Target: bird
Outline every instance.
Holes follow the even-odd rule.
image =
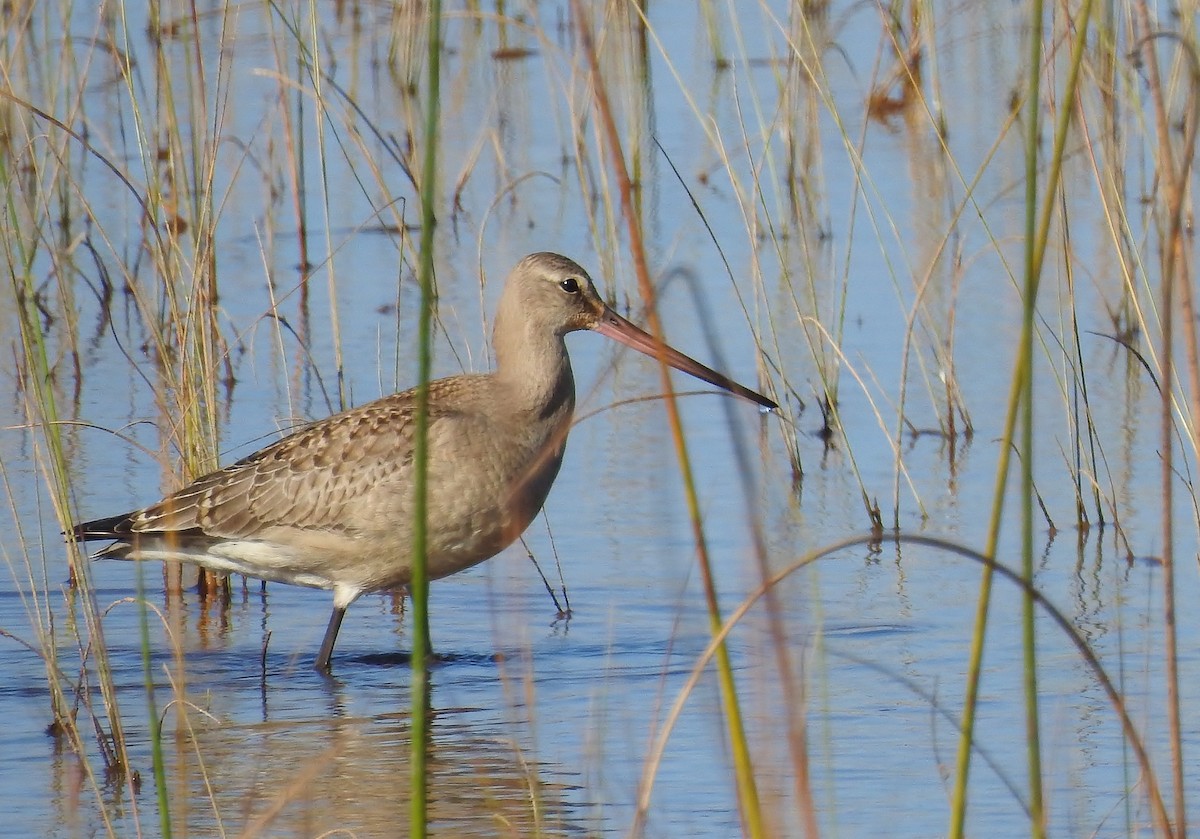
[[[336,638],[347,608],[364,593],[397,590],[411,581],[417,391],[415,387],[315,421],[143,508],[74,525],[69,532],[78,541],[112,540],[94,558],[192,563],[215,571],[333,591],[333,609],[313,668],[329,674]],[[541,510],[562,463],[575,405],[575,385],[564,336],[583,329],[597,332],[772,411],[777,403],[668,346],[620,315],[604,302],[587,272],[572,259],[542,251],[522,258],[507,277],[497,308],[492,337],[496,366],[492,372],[454,375],[427,384],[427,573],[430,580],[448,577],[496,555],[517,539]]]

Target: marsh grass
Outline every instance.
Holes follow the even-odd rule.
[[[635,203],[626,151],[619,137],[611,105],[597,56],[591,22],[584,13],[581,3],[576,2],[571,6],[578,23],[581,42],[591,73],[597,113],[602,127],[601,137],[619,190],[621,210],[651,334],[662,336],[663,330],[656,303],[656,293],[650,276],[642,230],[642,218]],[[738,800],[743,828],[747,834],[758,839],[766,834],[751,752],[746,734],[741,707],[742,700],[738,690],[728,649],[723,643],[716,649],[716,663],[736,780]],[[665,360],[659,364],[672,440],[683,482],[698,565],[703,585],[711,631],[716,634],[722,622],[717,582],[711,562],[690,458],[675,395]]]
[[[140,805],[125,721],[147,715],[159,835],[191,831],[201,805],[222,834],[230,829],[198,730],[209,721],[193,693],[183,637],[191,571],[146,569],[134,604],[141,612],[142,686],[118,689],[103,631],[106,612],[78,546],[53,539],[79,517],[81,452],[110,424],[110,443],[142,445],[160,464],[164,491],[218,466],[224,437],[245,438],[233,418],[254,364],[289,370],[287,407],[316,381],[328,411],[361,402],[343,307],[366,300],[355,244],[380,231],[395,245],[396,334],[379,345],[402,383],[433,374],[445,357],[470,367],[441,301],[484,300],[483,274],[500,270],[488,252],[520,239],[525,190],[556,181],[563,202],[584,207],[581,222],[613,301],[633,299],[615,280],[630,265],[651,331],[661,332],[655,306],[672,253],[692,246],[688,233],[663,232],[663,203],[707,235],[725,263],[705,281],[728,283],[739,309],[700,314],[752,333],[762,388],[784,404],[749,451],[733,410],[726,415],[741,472],[751,593],[729,614],[742,583],[715,563],[671,382],[661,382],[712,639],[674,696],[667,695],[645,753],[630,832],[650,830],[656,783],[673,728],[714,664],[721,702],[715,707],[743,831],[755,837],[790,829],[814,838],[839,821],[814,787],[823,768],[810,731],[827,671],[822,644],[797,652],[786,586],[822,556],[854,548],[943,549],[981,567],[974,626],[963,626],[962,709],[929,699],[958,735],[946,832],[968,832],[973,763],[984,756],[979,705],[993,624],[993,575],[1018,588],[1025,660],[1015,686],[1025,698],[1026,789],[1009,786],[1037,837],[1055,823],[1044,754],[1039,648],[1053,636],[1066,638],[1102,690],[1131,753],[1123,831],[1182,836],[1187,827],[1187,685],[1181,687],[1177,575],[1192,574],[1200,515],[1192,481],[1200,450],[1200,372],[1190,228],[1200,72],[1190,5],[1177,21],[1153,20],[1144,2],[1091,5],[1042,11],[1036,3],[969,37],[1012,44],[1025,31],[1024,87],[986,107],[990,135],[969,151],[956,141],[972,116],[953,110],[945,57],[961,47],[955,8],[915,2],[878,8],[871,71],[847,80],[840,63],[854,10],[821,3],[754,6],[745,16],[705,1],[698,16],[708,99],[689,82],[697,72],[651,8],[635,3],[508,8],[399,6],[389,13],[348,3],[344,20],[317,4],[217,5],[205,12],[150,5],[146,19],[122,2],[93,19],[68,4],[14,4],[0,62],[0,162],[13,386],[22,421],[2,432],[24,440],[36,470],[35,510],[22,506],[14,470],[0,462],[14,537],[1,546],[29,626],[3,630],[44,662],[49,729],[78,756],[104,833],[154,833]],[[1159,622],[1166,705],[1140,709],[1125,695],[1124,660],[1106,661],[1042,586],[1034,550],[1038,530],[1061,527],[1043,496],[1066,493],[1079,537],[1112,526],[1125,555],[1155,544],[1162,573]],[[792,504],[805,508],[806,456],[849,476],[863,517],[841,529],[871,534],[802,553],[773,541],[751,476],[777,446],[785,451]],[[952,474],[985,424],[1000,431],[991,507],[970,548],[918,532],[938,529],[929,483],[915,469],[932,439]],[[1020,340],[1012,358],[985,360],[1012,373],[1002,422],[978,414],[968,288],[980,264],[1009,306],[991,315]],[[153,398],[155,443],[147,445],[117,417],[95,418],[96,346],[125,361],[127,379]],[[1159,398],[1157,439],[1128,442],[1107,416],[1093,342],[1111,344],[1131,416],[1149,391]],[[1119,459],[1157,459],[1162,517],[1153,540],[1130,525]],[[249,286],[227,272],[226,243],[248,237],[225,222],[251,217],[269,300],[251,321],[234,302]],[[898,326],[881,355],[856,344],[854,317],[864,295],[887,296]],[[427,827],[430,747],[419,724],[409,740],[413,836]],[[663,138],[656,94],[670,86],[704,163],[684,162]],[[745,678],[725,641],[759,615],[771,678]],[[434,699],[421,688],[425,593],[415,590],[412,718],[423,719]],[[531,664],[503,665],[520,718],[532,721],[539,706]],[[421,187],[420,300],[408,292],[411,233],[404,208]],[[312,785],[301,771],[245,829],[255,835]],[[519,147],[510,120],[531,120],[558,145],[556,162]],[[553,833],[537,771],[523,765],[532,824]],[[527,58],[545,63],[544,102],[521,102]],[[451,250],[475,242],[477,273],[457,288]],[[789,784],[765,783],[772,738],[784,743]],[[231,582],[201,575],[197,597],[224,609]],[[1138,713],[1167,720],[1167,755],[1150,746]],[[905,207],[888,203],[896,159],[913,188]],[[772,695],[786,713],[763,726],[744,711]],[[268,87],[270,106],[246,127],[243,98]],[[1052,427],[1058,457],[1040,459],[1036,437]],[[887,131],[900,151],[880,164],[879,133]],[[173,663],[160,671],[150,653],[166,638]],[[1011,544],[1021,546],[1020,571],[1001,558]],[[1193,516],[1182,522],[1173,496],[1183,491]],[[712,221],[722,201],[741,225]],[[1023,193],[1020,226],[1004,202]],[[252,184],[262,208],[241,214]],[[453,48],[435,52],[441,24]]]
[[[429,672],[432,647],[429,620],[429,577],[427,567],[428,526],[427,479],[429,472],[428,434],[430,411],[429,391],[432,372],[435,244],[438,184],[437,180],[440,118],[442,26],[440,1],[435,0],[429,5],[426,33],[428,52],[424,82],[425,106],[420,187],[421,231],[418,249],[420,297],[417,340],[418,370],[417,396],[414,407],[414,444],[413,562],[409,589],[412,605],[413,640],[411,698],[410,793],[409,835],[417,839],[428,835],[428,755],[430,739],[431,706]]]

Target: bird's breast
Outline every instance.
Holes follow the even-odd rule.
[[[450,425],[438,429],[430,444],[427,507],[429,572],[432,579],[447,576],[496,555],[519,537],[541,510],[561,466],[570,422],[569,410],[557,416],[527,422],[515,421],[497,422],[491,417],[456,423],[452,438],[445,435]]]

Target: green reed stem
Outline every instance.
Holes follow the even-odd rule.
[[[149,735],[151,747],[152,767],[161,833],[164,839],[170,839],[172,832],[170,813],[170,803],[162,742],[162,725],[155,698],[149,622],[149,610],[146,597],[143,563],[138,562],[136,568],[138,614],[144,684],[148,715]]]
[[[1037,161],[1042,21],[1042,0],[1035,0],[1031,11],[1030,78],[1027,92],[1026,243],[1023,326],[1003,431],[991,517],[984,556],[995,558],[1018,411],[1022,418],[1022,483],[1023,643],[1025,650],[1025,688],[1030,786],[1031,833],[1037,837],[1044,836],[1045,823],[1042,793],[1034,633],[1032,561],[1033,496],[1032,357],[1037,295],[1074,104],[1093,0],[1085,0],[1076,25],[1069,72],[1062,96],[1041,207],[1037,210]],[[950,837],[963,837],[969,769],[993,572],[991,563],[983,573],[970,654],[951,814]]]
[[[46,237],[27,230],[21,235],[6,236],[4,250],[17,308],[17,322],[26,388],[32,397],[28,411],[32,423],[41,429],[46,449],[47,483],[58,520],[66,528],[71,520],[71,479],[59,424],[59,412],[54,385],[56,374],[38,308],[39,291],[33,278],[34,247]],[[108,733],[97,726],[98,744],[109,767],[124,772],[128,767],[126,745],[114,682],[103,637],[101,614],[95,598],[88,564],[74,544],[66,547],[71,584],[78,593],[97,670],[97,679],[109,724]],[[51,620],[49,636],[42,639],[54,719],[70,732],[71,739],[79,745],[81,740],[58,674],[58,647]],[[23,230],[16,202],[25,196],[10,163],[0,164],[0,187],[5,197],[5,221],[11,231]],[[92,151],[78,134],[50,115],[12,96],[7,97]],[[41,207],[43,196],[36,192],[26,198],[31,207]],[[55,261],[68,259],[66,248],[51,254]],[[66,267],[59,265],[58,276],[70,273]]]
[[[418,277],[421,293],[418,327],[418,381],[415,417],[414,473],[414,530],[411,580],[409,588],[413,611],[411,708],[410,813],[410,836],[419,839],[426,836],[427,814],[427,753],[429,736],[428,719],[430,701],[428,671],[431,648],[428,614],[427,523],[428,429],[429,386],[432,368],[432,312],[434,300],[434,249],[437,145],[439,116],[441,0],[432,0],[428,9],[428,65],[423,160],[420,195],[421,229],[418,253]]]
[[[1040,266],[1038,248],[1035,239],[1038,223],[1038,179],[1041,100],[1038,96],[1042,58],[1042,1],[1034,0],[1031,10],[1033,23],[1030,29],[1029,86],[1026,99],[1024,275],[1020,365],[1018,369],[1021,409],[1020,451],[1021,565],[1022,580],[1032,586],[1034,573],[1033,510],[1034,415],[1032,358]],[[1023,687],[1024,691],[1031,836],[1039,839],[1045,837],[1045,816],[1041,764],[1036,662],[1036,633],[1034,604],[1027,588],[1022,598]],[[1070,113],[1070,99],[1061,106],[1061,113]]]

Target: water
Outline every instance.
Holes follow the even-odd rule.
[[[759,586],[756,534],[772,571],[869,526],[863,498],[879,505],[886,526],[984,546],[1020,303],[1005,266],[1021,262],[1020,137],[1010,132],[989,159],[1020,70],[1021,21],[937,9],[939,73],[956,175],[926,127],[865,122],[866,79],[881,35],[875,10],[840,3],[808,24],[837,38],[839,53],[822,64],[840,121],[795,78],[779,106],[784,39],[765,10],[722,29],[725,50],[754,60],[714,71],[705,28],[689,4],[656,6],[647,107],[625,41],[609,41],[602,59],[629,143],[641,142],[642,201],[652,265],[664,275],[660,307],[672,344],[754,386],[755,334],[791,389],[780,417],[709,394],[680,401],[719,591],[727,615]],[[521,546],[432,588],[433,642],[446,659],[432,673],[433,827],[440,835],[625,835],[650,776],[649,835],[731,836],[740,828],[720,696],[710,668],[689,694],[686,684],[710,637],[678,466],[659,402],[613,403],[658,392],[655,364],[588,334],[568,338],[585,419],[573,431],[560,478],[527,543],[554,584],[558,557],[574,614],[561,619]],[[0,714],[7,721],[0,758],[0,807],[12,836],[158,835],[136,592],[148,590],[151,657],[176,834],[396,836],[407,820],[409,626],[400,599],[370,595],[352,607],[340,635],[332,681],[308,670],[329,614],[328,593],[236,580],[228,604],[162,595],[158,567],[99,562],[92,567],[138,791],[106,776],[84,713],[82,761],[68,742],[49,736],[50,702],[37,628],[53,623],[66,683],[78,683],[81,666],[58,523],[46,494],[41,437],[29,430],[12,359],[21,355],[11,319],[1,320],[12,400],[0,406],[5,576],[0,576]],[[302,122],[312,276],[306,309],[298,290],[299,243],[288,183],[278,73],[295,81],[295,50],[279,18],[250,7],[200,18],[224,138],[218,149],[220,321],[236,386],[219,407],[226,462],[299,420],[358,403],[413,382],[413,284],[396,235],[380,227],[415,218],[411,185],[375,134],[331,92],[322,171],[309,98]],[[824,835],[928,836],[945,833],[979,566],[923,545],[852,546],[793,574],[777,590],[778,625],[754,608],[729,638],[762,797],[773,835],[803,835],[788,721],[805,725],[812,797]],[[488,366],[487,325],[504,274],[523,253],[549,248],[576,257],[636,320],[638,298],[588,89],[571,70],[581,58],[565,7],[541,4],[505,26],[459,14],[448,21],[442,183],[459,201],[440,223],[438,374]],[[1160,552],[1156,393],[1137,364],[1105,337],[1120,281],[1086,166],[1072,160],[1072,244],[1091,281],[1076,284],[1083,357],[1101,452],[1096,478],[1109,527],[1076,530],[1071,415],[1062,362],[1039,351],[1036,482],[1057,535],[1037,516],[1038,586],[1099,656],[1148,742],[1160,782],[1169,787],[1161,624]],[[61,318],[50,325],[61,411],[87,425],[64,427],[77,515],[107,515],[157,499],[178,475],[168,433],[179,412],[162,390],[151,343],[120,283],[154,299],[160,282],[138,247],[140,207],[93,161],[77,175],[95,218],[96,263],[79,259],[80,389],[74,393]],[[1059,629],[1043,616],[1038,633],[1046,789],[1051,832],[1109,836],[1151,830],[1137,770],[1101,685]],[[968,820],[972,835],[1014,835],[1027,830],[1019,597],[998,580],[989,631]],[[324,65],[386,137],[416,130],[417,110],[385,68],[406,30],[382,8],[320,9]],[[121,85],[97,79],[81,101],[95,144],[138,172],[137,156],[115,144],[133,122]],[[974,427],[971,439],[901,435],[899,479],[894,448],[908,321],[916,313],[904,405],[914,429],[931,429],[946,415],[940,381],[954,380]],[[752,194],[751,168],[790,138],[812,159],[793,211],[776,172],[763,171],[763,206]],[[837,360],[812,319],[831,329],[841,320],[840,432],[828,448],[820,435],[820,366]],[[1178,491],[1179,604],[1196,600],[1196,536],[1189,495]],[[1183,707],[1197,702],[1196,623],[1180,609]],[[731,283],[704,226],[647,133],[653,131],[699,203],[735,276]],[[150,80],[153,51],[137,9],[131,9],[127,49]],[[1044,336],[1061,333],[1063,281],[1052,273],[1043,294]],[[1011,567],[1019,561],[1014,495],[999,555]],[[187,44],[168,41],[169,74],[179,83],[189,70]],[[646,765],[672,707],[686,695],[659,762]],[[96,298],[99,263],[119,285],[110,308]],[[1198,727],[1185,712],[1185,761],[1195,775]],[[713,126],[731,152],[733,183],[703,129]],[[105,30],[82,12],[66,29],[80,38]],[[785,442],[794,429],[804,478],[795,483]],[[537,50],[525,59],[491,58],[506,45]],[[961,185],[988,163],[970,205]],[[847,149],[862,143],[862,189]],[[792,682],[781,677],[777,629]]]

